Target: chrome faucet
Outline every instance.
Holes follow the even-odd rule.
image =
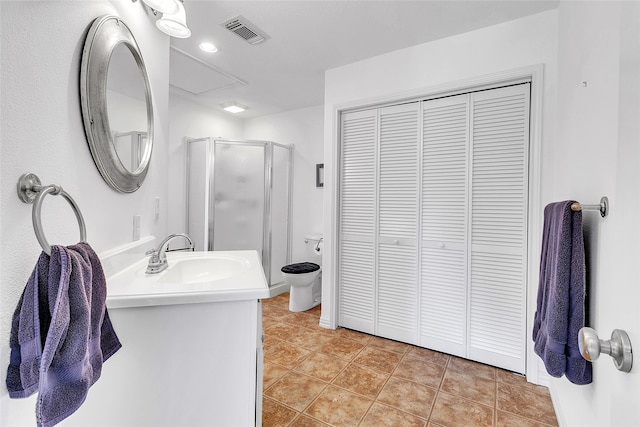
[[[159,245],[157,249],[152,249],[146,252],[146,255],[151,255],[149,261],[146,274],[155,274],[164,271],[168,266],[166,255],[169,241],[175,238],[180,237],[185,238],[189,243],[190,246],[179,250],[189,250],[194,251],[194,244],[191,238],[186,234],[178,233],[180,234],[172,234],[165,238]]]

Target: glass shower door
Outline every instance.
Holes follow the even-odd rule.
[[[289,223],[290,213],[290,205],[289,196],[290,192],[291,158],[291,151],[290,147],[272,143],[272,154],[271,211],[271,260],[270,264],[271,268],[271,285],[276,284],[284,281],[281,269],[283,266],[288,264],[290,257],[289,249],[290,245]]]
[[[265,144],[239,143],[220,141],[215,141],[214,145],[213,218],[213,238],[209,250],[240,250],[255,249],[263,257],[265,202],[265,167],[266,155]]]

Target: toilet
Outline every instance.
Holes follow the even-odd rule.
[[[290,285],[289,310],[293,312],[299,312],[308,310],[321,303],[321,263],[323,248],[323,240],[321,235],[310,235],[305,237],[306,251],[308,261],[287,265],[281,268],[284,280],[286,284]]]

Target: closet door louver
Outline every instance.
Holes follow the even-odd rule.
[[[459,356],[466,356],[467,282],[466,246],[467,242],[467,153],[469,128],[468,95],[461,95],[452,97],[423,102],[422,202],[421,259],[421,292],[420,345]]]
[[[529,111],[529,85],[525,84],[472,94],[471,189],[471,219],[469,337],[469,358],[523,373],[525,368],[526,310],[525,300],[527,231]]]
[[[379,109],[379,190],[378,213],[377,294],[377,314],[376,335],[417,344],[417,317],[418,313],[417,288],[417,228],[418,208],[419,102]]]
[[[340,236],[338,260],[339,282],[339,325],[369,333],[374,333],[375,276],[374,239],[376,232],[376,184],[377,110],[366,111],[343,114],[341,124],[340,215]]]

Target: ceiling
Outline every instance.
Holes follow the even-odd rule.
[[[189,39],[171,39],[171,90],[174,95],[183,96],[215,109],[221,109],[220,104],[233,101],[250,107],[236,117],[249,118],[323,104],[324,74],[326,70],[392,51],[530,15],[557,7],[558,1],[532,0],[489,1],[433,0],[394,1],[331,0],[317,1],[298,0],[280,1],[208,1],[184,0],[187,23],[193,34]],[[220,24],[239,15],[243,16],[269,37],[265,42],[252,45]],[[200,51],[198,44],[204,41],[213,42],[219,51],[212,54]]]

